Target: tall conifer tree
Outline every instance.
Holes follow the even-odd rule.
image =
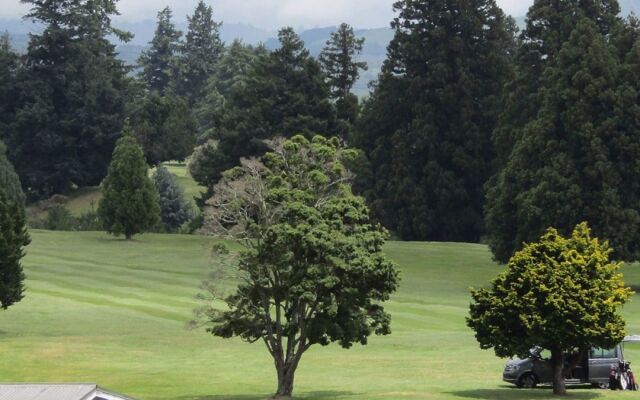
[[[358,98],[351,92],[360,75],[361,70],[367,70],[367,63],[357,59],[363,49],[365,38],[356,38],[353,28],[344,22],[339,27],[337,31],[332,33],[320,55],[319,59],[326,75],[332,98],[336,101],[336,109],[338,118],[350,124],[354,123],[358,113]]]
[[[177,54],[180,48],[180,39],[183,33],[176,29],[172,21],[172,11],[168,6],[157,14],[157,27],[153,38],[150,44],[150,48],[142,53],[138,61],[139,65],[142,69],[140,76],[150,90],[164,93],[176,77],[177,59]]]
[[[556,226],[563,233],[569,233],[578,222],[588,221],[597,235],[610,241],[617,257],[625,259],[638,259],[640,255],[640,197],[638,187],[640,179],[640,125],[639,88],[635,68],[619,62],[616,55],[617,51],[602,33],[600,26],[588,18],[582,18],[568,40],[543,75],[540,110],[537,117],[527,124],[521,132],[504,168],[497,176],[488,194],[487,217],[490,244],[496,258],[504,262],[526,242],[532,241],[549,226]]]
[[[123,137],[118,140],[109,169],[109,173],[102,184],[103,197],[99,204],[98,213],[105,229],[116,236],[123,234],[127,240],[131,240],[135,234],[141,233],[149,230],[159,222],[160,212],[157,190],[148,175],[148,167],[141,148],[132,134],[129,127],[125,126]]]
[[[125,111],[125,102],[129,81],[126,75],[128,70],[116,56],[114,44],[107,37],[112,36],[127,41],[131,35],[111,27],[111,16],[117,15],[116,0],[90,1],[55,0],[47,1],[23,0],[32,7],[27,17],[43,25],[42,33],[31,35],[26,61],[26,67],[20,75],[20,102],[7,144],[10,156],[29,195],[33,198],[39,198],[67,191],[75,186],[97,185],[105,176],[111,153],[121,129]]]
[[[178,94],[186,98],[189,104],[193,105],[201,101],[204,97],[208,79],[214,74],[216,65],[224,51],[224,45],[220,38],[220,29],[223,24],[213,21],[213,9],[200,0],[192,16],[188,17],[189,26],[184,43],[180,46],[180,54],[179,73],[176,90]]]
[[[513,25],[493,0],[469,1],[462,0],[396,1],[394,8],[399,14],[392,23],[396,35],[388,47],[388,57],[370,100],[366,103],[355,145],[365,150],[371,162],[373,186],[367,193],[373,209],[385,226],[395,231],[405,240],[478,241],[483,233],[484,184],[492,173],[491,166],[494,154],[489,137],[496,124],[499,101],[505,83],[512,75]]]

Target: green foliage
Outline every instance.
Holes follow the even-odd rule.
[[[224,45],[220,38],[220,30],[222,23],[214,22],[212,7],[206,5],[204,1],[200,0],[192,16],[188,17],[189,25],[185,41],[180,47],[178,78],[176,84],[176,92],[187,99],[190,105],[194,105],[204,98],[208,79],[214,74],[217,63],[221,57],[224,49]]]
[[[617,0],[590,0],[584,1],[562,0],[553,2],[543,1],[535,1],[528,11],[526,27],[521,33],[518,47],[516,51],[516,74],[505,90],[500,121],[493,135],[493,140],[497,154],[497,164],[501,167],[505,164],[519,136],[526,124],[535,118],[544,100],[538,92],[542,85],[542,79],[546,66],[553,61],[581,19],[586,18],[594,22],[600,34],[618,36],[628,34],[619,16],[620,8]],[[619,43],[624,48],[624,40]],[[629,52],[627,47],[623,54]]]
[[[111,16],[117,14],[115,0],[81,2],[64,0],[42,1],[24,0],[33,7],[27,17],[44,26],[41,33],[31,35],[28,53],[25,57],[26,66],[18,76],[19,102],[9,137],[6,142],[10,151],[9,155],[21,179],[27,195],[33,199],[47,198],[56,193],[65,193],[75,186],[81,187],[97,185],[105,176],[110,157],[124,120],[126,94],[128,89],[127,67],[116,58],[115,47],[107,37],[112,36],[125,41],[131,36],[111,27]]]
[[[363,199],[353,195],[347,181],[348,176],[343,161],[354,156],[353,151],[342,149],[337,138],[329,140],[317,135],[311,142],[301,136],[273,143],[273,151],[264,155],[264,164],[256,160],[244,160],[241,166],[227,172],[215,188],[214,195],[208,202],[205,229],[211,232],[231,232],[246,248],[239,256],[238,265],[242,279],[235,293],[225,298],[229,311],[217,311],[213,302],[204,314],[214,324],[210,330],[214,335],[226,338],[237,336],[249,342],[264,341],[275,363],[278,377],[277,396],[291,396],[293,389],[294,374],[303,354],[312,346],[336,342],[348,349],[355,343],[365,344],[373,333],[383,335],[390,334],[390,318],[381,305],[397,289],[398,273],[394,264],[381,251],[388,233],[380,226],[372,223]],[[215,300],[219,293],[210,289],[207,301]]]
[[[0,186],[0,308],[6,309],[22,299],[24,295],[24,281],[25,277],[21,263],[21,259],[25,256],[23,248],[30,243],[30,238],[26,229],[26,222],[24,209],[22,203],[9,199],[4,192],[4,187]]]
[[[249,70],[243,84],[234,85],[226,99],[226,114],[223,119],[219,143],[220,152],[227,159],[217,170],[224,170],[236,166],[241,157],[259,155],[266,151],[264,141],[279,136],[289,137],[301,133],[309,137],[318,132],[333,132],[335,116],[319,63],[311,57],[298,36],[290,27],[279,31],[280,48],[270,54],[257,58]]]
[[[76,223],[75,219],[71,213],[67,208],[62,205],[55,205],[49,209],[47,213],[47,217],[44,223],[44,229],[56,231],[73,231]]]
[[[5,33],[0,36],[0,141],[8,139],[10,126],[9,125],[15,117],[17,102],[17,77],[20,71],[23,66],[19,55],[11,48],[8,33]]]
[[[168,7],[166,7],[156,15],[158,21],[155,33],[152,40],[149,44],[150,48],[142,53],[138,61],[139,66],[143,69],[140,73],[140,77],[146,84],[148,89],[164,94],[176,76],[177,62],[177,54],[180,48],[180,39],[183,33],[176,29],[172,21],[172,10]]]
[[[361,70],[367,71],[367,62],[358,61],[357,58],[362,51],[365,38],[356,38],[353,28],[346,23],[342,23],[336,32],[332,33],[320,55],[319,60],[324,70],[332,98],[336,100],[337,115],[339,119],[351,124],[355,122],[359,111],[357,97],[351,93],[353,86],[359,78]],[[341,136],[347,138],[349,134]]]
[[[554,362],[559,360],[559,369],[563,368],[562,353],[580,353],[592,347],[612,348],[625,337],[625,323],[618,310],[633,294],[624,284],[619,270],[622,264],[610,262],[611,250],[606,242],[601,243],[590,235],[590,230],[585,222],[576,227],[570,238],[564,238],[554,229],[548,229],[538,242],[525,245],[524,249],[516,253],[508,263],[507,271],[501,274],[493,281],[490,289],[472,290],[473,301],[467,323],[476,333],[476,337],[483,349],[493,348],[499,357],[528,356],[531,348],[538,346],[552,351]],[[554,381],[556,392],[564,390],[564,373],[561,380]]]
[[[161,220],[167,232],[175,232],[184,224],[189,221],[192,215],[191,204],[185,200],[183,191],[172,174],[165,167],[161,166],[156,169],[153,179],[154,184],[159,195],[159,201]]]
[[[503,169],[490,183],[487,198],[486,218],[491,248],[497,260],[504,262],[525,242],[533,240],[545,231],[547,226],[555,226],[565,235],[578,223],[587,220],[597,235],[609,240],[618,258],[632,260],[640,258],[640,201],[636,183],[640,176],[640,133],[638,101],[640,90],[636,66],[640,59],[631,52],[627,66],[617,61],[616,50],[600,32],[596,24],[585,18],[578,25],[555,59],[545,70],[540,93],[542,104],[535,118],[524,127]]]
[[[492,174],[493,151],[489,137],[496,124],[503,86],[512,74],[513,29],[511,20],[507,18],[493,0],[471,2],[459,0],[412,1],[396,1],[393,8],[400,13],[391,24],[396,33],[388,49],[388,57],[370,99],[365,104],[354,145],[364,150],[371,162],[373,183],[366,193],[373,211],[385,226],[407,240],[478,241],[483,233],[484,184]]]
[[[98,213],[107,232],[117,235],[124,234],[127,240],[131,240],[133,235],[147,231],[159,222],[160,209],[158,202],[158,194],[152,182],[148,176],[148,167],[144,157],[142,149],[131,134],[126,126],[122,138],[118,140],[108,174],[102,184],[103,197],[99,204]]]
[[[205,97],[196,105],[195,112],[199,127],[199,138],[201,142],[211,139],[220,139],[222,120],[226,112],[226,100],[230,95],[232,88],[245,84],[248,72],[257,57],[264,56],[267,50],[262,47],[254,48],[244,44],[239,40],[234,40],[230,46],[224,50],[222,57],[217,63],[214,74],[208,79]]]
[[[139,142],[143,147],[146,159],[152,166],[166,161],[183,160],[191,154],[195,145],[197,129],[196,122],[186,102],[180,98],[169,93],[162,95],[158,92],[153,91],[146,94],[140,105],[133,112],[131,118],[131,124],[136,137]]]
[[[23,205],[26,199],[22,190],[19,178],[15,171],[11,162],[7,159],[5,154],[6,148],[3,142],[0,140],[0,190],[3,190],[9,200]]]

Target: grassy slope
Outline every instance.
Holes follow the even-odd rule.
[[[206,276],[212,262],[208,255],[211,239],[195,236],[146,235],[131,244],[97,233],[68,233],[35,231],[26,261],[28,296],[23,302],[0,314],[0,381],[96,381],[109,388],[146,400],[162,399],[235,400],[263,399],[274,390],[274,371],[263,345],[215,338],[202,331],[187,331],[183,328],[194,305],[192,298],[199,281]],[[501,384],[500,376],[504,361],[495,358],[491,352],[479,350],[464,321],[469,300],[467,287],[485,285],[500,269],[491,262],[486,247],[477,245],[407,243],[389,243],[387,252],[403,267],[402,289],[387,306],[393,316],[393,335],[382,338],[373,338],[368,346],[344,350],[335,346],[314,349],[305,356],[297,377],[296,393],[301,399],[534,399],[551,397],[548,390],[519,391]],[[611,393],[607,391],[574,390],[569,398],[637,398],[635,393]],[[636,301],[625,308],[632,332],[640,333],[640,302]],[[631,284],[640,284],[640,267],[629,266],[626,277]],[[640,349],[628,352],[631,359],[640,362]]]
[[[68,195],[68,201],[63,205],[75,216],[79,216],[91,209],[92,206],[97,209],[100,200],[102,196],[99,187],[84,187],[73,192]],[[177,163],[166,163],[165,165],[170,172],[175,176],[179,185],[183,188],[186,199],[193,202],[193,198],[199,195],[204,189],[195,182],[189,175],[185,165]],[[32,206],[28,208],[29,217],[34,219],[41,218],[45,218],[47,213],[36,206]],[[149,174],[154,174],[152,169]]]

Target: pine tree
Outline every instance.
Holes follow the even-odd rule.
[[[543,78],[541,97],[542,106],[537,117],[525,126],[520,135],[504,169],[500,172],[488,193],[487,208],[487,221],[490,245],[497,260],[504,262],[526,242],[530,242],[543,233],[548,226],[556,226],[561,233],[568,234],[578,222],[587,221],[599,237],[609,240],[618,258],[636,260],[640,255],[640,202],[638,181],[640,181],[640,117],[638,77],[630,72],[636,68],[619,63],[616,55],[617,49],[609,43],[597,24],[587,18],[582,18],[553,63],[546,68]]]
[[[212,176],[209,181],[216,182],[219,177],[219,173],[236,165],[242,157],[262,154],[266,150],[265,141],[279,136],[288,137],[298,134],[309,136],[319,132],[331,135],[335,132],[335,112],[329,98],[329,94],[320,65],[309,53],[300,37],[290,28],[284,28],[279,32],[280,48],[269,54],[258,56],[240,84],[233,85],[225,99],[225,114],[221,122],[218,144],[221,163],[216,169],[218,176]]]
[[[620,8],[617,0],[560,0],[556,1],[536,0],[527,13],[526,26],[520,36],[520,45],[516,52],[516,74],[506,88],[499,123],[493,135],[493,140],[497,153],[497,165],[502,168],[513,148],[519,134],[527,123],[536,117],[542,101],[538,91],[541,86],[543,73],[548,63],[553,61],[581,18],[587,18],[596,23],[598,31],[605,35],[617,33],[621,35],[623,27],[622,20],[619,16]]]
[[[362,51],[365,40],[364,38],[356,38],[353,28],[344,22],[336,32],[332,33],[320,55],[319,59],[325,73],[332,98],[336,101],[336,109],[338,118],[351,124],[355,122],[358,110],[358,105],[357,97],[350,92],[357,81],[360,75],[360,70],[367,70],[367,63],[356,59]]]
[[[206,93],[203,98],[196,106],[194,111],[199,127],[199,141],[203,143],[211,139],[216,140],[220,139],[222,121],[227,111],[227,101],[233,88],[246,82],[248,72],[257,58],[266,55],[266,49],[262,47],[253,48],[236,39],[225,50],[217,64],[214,73],[207,82]]]
[[[462,0],[447,0],[421,1],[408,0],[395,2],[394,9],[400,13],[392,23],[396,35],[388,47],[388,57],[370,100],[366,102],[354,144],[365,151],[372,165],[372,186],[367,192],[372,208],[384,225],[408,240],[478,241],[484,231],[483,217],[484,195],[483,186],[492,172],[493,149],[489,138],[496,124],[500,98],[504,84],[512,74],[511,52],[513,48],[512,21],[506,17],[493,0],[470,2]]]
[[[15,115],[17,103],[17,97],[16,95],[18,90],[17,77],[22,64],[19,55],[11,48],[8,33],[0,35],[0,140],[8,140],[10,129],[9,124],[15,119]]]
[[[25,198],[18,175],[16,173],[13,166],[7,158],[5,154],[6,150],[4,143],[0,140],[0,186],[9,201],[19,204],[24,204]]]
[[[172,12],[169,7],[165,7],[157,16],[158,21],[156,30],[153,39],[149,44],[150,48],[142,53],[138,61],[139,65],[142,69],[140,76],[150,90],[164,93],[173,81],[176,75],[177,54],[180,48],[180,39],[183,33],[176,29],[172,21]]]
[[[220,38],[220,30],[222,23],[214,22],[212,7],[205,4],[203,0],[200,0],[192,16],[188,16],[189,26],[185,41],[180,48],[180,63],[179,78],[176,85],[176,92],[187,99],[188,104],[192,106],[201,101],[204,97],[208,79],[214,74],[216,65],[223,53],[224,45]]]
[[[24,283],[25,276],[21,264],[21,260],[24,256],[24,252],[23,248],[30,243],[30,238],[26,229],[26,219],[23,204],[19,202],[9,199],[5,193],[4,187],[0,184],[0,308],[5,309],[18,302],[24,297]]]
[[[19,105],[7,144],[10,157],[30,198],[40,198],[67,191],[76,186],[97,185],[104,178],[117,137],[121,131],[129,80],[126,75],[128,71],[123,62],[117,59],[114,46],[108,37],[112,36],[125,41],[132,35],[113,28],[110,21],[111,15],[117,15],[116,0],[80,2],[65,0],[40,1],[24,0],[33,6],[27,17],[45,26],[41,34],[32,34],[25,61],[26,66],[19,75]]]
[[[168,232],[175,232],[185,223],[191,218],[191,207],[189,202],[185,200],[184,193],[182,189],[176,181],[175,177],[170,173],[166,167],[160,165],[157,169],[153,177],[154,184],[159,195],[159,200],[161,219],[167,233]]]
[[[197,130],[196,122],[186,102],[177,96],[167,93],[163,95],[152,91],[145,96],[141,103],[133,112],[131,118],[131,123],[135,136],[144,149],[146,160],[152,165],[167,161],[178,160],[183,160],[191,154],[195,146]]]
[[[155,226],[159,221],[160,210],[158,200],[158,194],[148,174],[148,167],[141,148],[132,134],[129,127],[125,126],[122,138],[119,139],[114,151],[108,174],[102,184],[103,197],[99,204],[98,213],[107,232],[116,235],[124,234],[127,240],[131,240],[135,234],[144,232]]]

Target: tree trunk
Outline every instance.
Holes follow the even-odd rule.
[[[133,234],[129,233],[126,233],[125,236],[127,241],[131,241],[133,237]]]
[[[277,391],[273,398],[276,399],[287,399],[292,397],[294,383],[295,367],[296,366],[288,365],[283,368],[277,371],[278,379],[278,386]]]
[[[553,370],[553,393],[556,395],[566,395],[566,389],[564,373],[564,360],[562,350],[558,348],[551,350],[551,362]]]

